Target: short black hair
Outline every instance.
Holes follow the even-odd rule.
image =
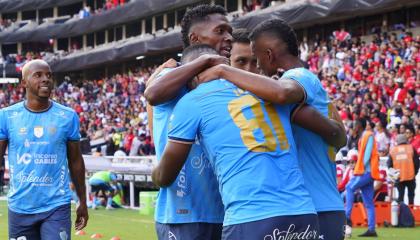
[[[249,44],[250,42],[249,36],[251,32],[244,28],[237,28],[239,29],[234,29],[232,33],[233,40],[232,43],[242,43]]]
[[[195,44],[185,48],[182,53],[181,62],[183,64],[185,64],[187,59],[191,57],[196,58],[203,54],[218,54],[216,50],[209,45],[205,44]]]
[[[297,37],[295,32],[291,26],[281,19],[269,19],[257,25],[251,33],[249,37],[251,41],[255,41],[258,37],[265,33],[270,34],[278,39],[280,39],[287,44],[288,49],[289,53],[295,56],[299,56],[298,44]]]
[[[207,20],[207,16],[213,14],[220,14],[226,16],[227,14],[226,10],[221,6],[217,5],[202,4],[188,10],[184,15],[181,22],[181,30],[182,38],[184,45],[184,47],[188,47],[190,45],[189,38],[189,33],[192,26],[197,23]]]

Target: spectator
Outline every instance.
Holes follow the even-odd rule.
[[[420,155],[420,135],[419,133],[415,134],[415,132],[414,128],[410,127],[406,129],[405,134],[408,140],[408,141],[411,145],[417,154],[418,155]],[[417,131],[419,131],[419,127],[417,127]]]
[[[132,144],[129,154],[129,156],[139,156],[139,151],[140,147],[142,144],[142,143],[139,138],[138,133],[134,138]]]
[[[390,141],[389,137],[389,133],[387,131],[384,127],[382,122],[380,121],[378,121],[375,126],[376,131],[375,134],[375,139],[377,144],[378,150],[380,156],[386,156],[388,153]]]
[[[399,180],[397,184],[398,194],[399,192],[398,202],[403,202],[405,194],[405,188],[409,189],[408,190],[408,197],[410,205],[414,204],[414,198],[415,192],[416,182],[415,178],[418,172],[419,166],[419,161],[417,153],[415,152],[413,148],[408,142],[406,135],[400,133],[397,137],[397,146],[391,148],[390,153],[390,158],[388,162],[388,168],[394,168],[400,171],[400,175]]]

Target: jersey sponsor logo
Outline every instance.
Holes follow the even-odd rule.
[[[65,111],[62,111],[54,113],[55,115],[66,118],[66,116],[64,112]]]
[[[173,233],[170,231],[168,231],[168,236],[169,240],[177,240],[177,238],[174,233]]]
[[[24,171],[19,172],[15,177],[14,180],[18,183],[22,184],[26,183],[30,183],[34,186],[52,186],[53,184],[53,178],[46,173],[45,174],[44,176],[37,176],[35,170],[33,170],[29,173],[25,173]]]
[[[42,126],[35,126],[34,129],[34,133],[35,137],[40,138],[43,136],[44,132],[44,130]]]
[[[30,143],[28,139],[25,139],[24,144],[25,147],[28,148],[30,147]]]
[[[35,164],[56,164],[57,162],[58,157],[57,154],[33,154],[25,153],[22,155],[17,154],[17,164],[23,164],[27,165],[33,161],[31,160],[33,160]]]
[[[23,127],[19,129],[19,135],[26,135],[27,133],[27,128],[25,127]]]
[[[19,236],[21,237],[14,238],[10,238],[10,240],[27,240],[26,236]]]
[[[18,112],[17,111],[13,111],[15,112],[12,112],[10,116],[8,116],[9,119],[14,118],[16,118],[18,116]]]
[[[60,185],[59,183],[60,190],[59,190],[62,195],[66,194],[65,193],[64,187],[65,183],[65,179],[66,171],[67,170],[65,166],[62,166],[60,172]]]
[[[68,235],[66,231],[64,229],[59,232],[60,240],[67,240],[68,239]]]
[[[311,225],[308,225],[305,231],[295,231],[296,229],[296,225],[294,224],[290,224],[287,230],[283,230],[283,231],[279,229],[278,228],[274,229],[272,233],[265,236],[263,240],[291,240],[316,239],[318,233],[316,230],[315,231]]]
[[[187,193],[186,194],[187,187],[187,183],[186,174],[185,165],[184,165],[179,174],[177,183],[176,184],[177,187],[176,194],[178,197],[183,198]]]
[[[44,146],[49,144],[49,142],[47,141],[30,141],[27,139],[25,139],[24,144],[25,147],[28,148],[32,145],[42,145]]]
[[[27,153],[22,154],[24,155],[19,156],[19,154],[17,154],[17,164],[23,164],[27,165],[28,164],[32,161],[32,157],[31,154]]]

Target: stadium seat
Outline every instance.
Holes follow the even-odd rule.
[[[418,205],[410,205],[410,210],[411,210],[414,217],[416,226],[420,226],[420,206]]]
[[[366,211],[363,205],[364,204],[359,202],[354,204],[351,219],[354,227],[359,226],[367,226],[367,216]]]
[[[391,219],[391,206],[389,202],[376,202],[375,205],[376,220],[376,224],[379,226],[384,226],[384,222],[386,222],[390,223]]]

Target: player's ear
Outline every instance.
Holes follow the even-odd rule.
[[[27,86],[27,81],[25,77],[23,75],[22,78],[21,83],[22,87],[26,88]]]
[[[189,35],[189,38],[190,44],[198,43],[199,42],[199,38],[197,34],[193,32],[192,31]]]
[[[269,63],[273,63],[275,60],[275,58],[274,53],[271,48],[267,48],[266,51],[266,53],[267,59]]]

